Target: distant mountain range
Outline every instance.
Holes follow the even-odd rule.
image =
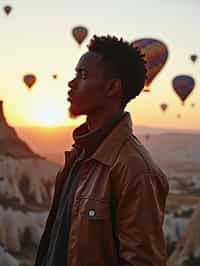
[[[186,129],[182,130],[175,129],[153,128],[142,126],[136,126],[133,130],[135,134],[150,152],[155,160],[169,173],[173,175],[174,171],[181,173],[184,172],[200,173],[200,131],[196,130],[190,130]],[[32,150],[49,159],[63,164],[64,158],[64,151],[70,149],[71,145],[73,142],[72,137],[73,127],[60,127],[54,128],[32,127],[18,127],[16,130],[21,139],[28,143]]]
[[[51,140],[55,144],[54,151],[60,151],[60,148],[63,149],[63,146],[68,147],[71,145],[72,141],[72,134],[74,127],[70,126],[72,127],[51,127],[53,128],[45,127],[16,127],[15,129],[21,138],[29,143],[33,149],[43,151],[43,149],[46,151],[52,151],[49,145],[49,144]],[[184,134],[192,135],[191,137],[194,135],[200,135],[200,129],[198,130],[185,129],[163,128],[157,128],[142,126],[136,126],[132,129],[137,136],[142,135],[147,135],[170,134]]]

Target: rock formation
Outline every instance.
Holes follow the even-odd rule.
[[[5,266],[32,265],[36,250],[38,244],[45,225],[48,212],[52,199],[54,191],[55,176],[60,167],[60,165],[49,161],[32,151],[30,147],[23,141],[19,137],[13,127],[9,126],[3,111],[3,102],[0,100],[0,265]],[[19,261],[15,259],[15,255],[20,257]],[[24,262],[28,260],[28,264]]]
[[[200,205],[198,206],[197,206],[195,211],[189,224],[183,235],[176,245],[176,249],[175,250],[171,256],[168,261],[168,266],[184,266],[184,262],[190,258],[192,256],[199,258],[199,263],[200,261],[200,222],[199,224],[200,218]]]
[[[5,117],[3,109],[3,101],[0,100],[0,155],[10,156],[14,158],[41,158],[41,157],[33,152],[26,143],[21,140],[20,139],[17,134],[14,128],[9,126]]]

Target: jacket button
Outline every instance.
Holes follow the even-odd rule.
[[[96,213],[95,210],[91,209],[90,209],[88,213],[90,217],[94,217]]]

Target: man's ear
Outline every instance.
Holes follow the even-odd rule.
[[[108,87],[107,94],[109,97],[118,96],[116,95],[121,95],[122,91],[122,83],[120,79],[113,79],[111,80],[110,80],[108,85],[109,85]]]

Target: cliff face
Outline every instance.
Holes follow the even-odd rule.
[[[16,158],[40,158],[40,156],[36,154],[30,149],[28,145],[19,138],[14,128],[10,127],[7,122],[3,111],[3,101],[0,101],[0,155],[10,156]]]

